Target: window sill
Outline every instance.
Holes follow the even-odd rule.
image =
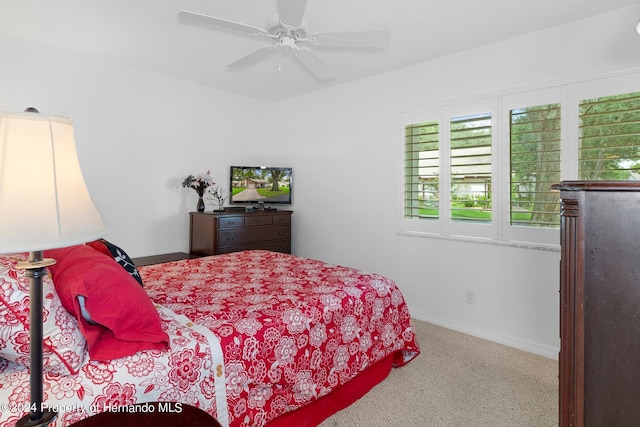
[[[405,236],[455,241],[470,243],[492,245],[528,249],[543,250],[545,251],[560,252],[560,244],[555,245],[540,243],[517,241],[506,241],[487,238],[476,238],[468,236],[464,236],[444,235],[424,232],[404,231],[397,231],[397,235]]]

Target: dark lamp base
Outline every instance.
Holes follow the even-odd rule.
[[[42,412],[42,416],[37,420],[31,420],[31,414],[28,414],[23,417],[16,423],[16,427],[42,427],[47,426],[54,421],[57,416],[57,412],[46,410]]]

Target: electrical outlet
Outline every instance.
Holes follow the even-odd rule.
[[[467,288],[465,292],[465,301],[466,303],[475,305],[476,303],[476,291],[473,289],[469,289]]]

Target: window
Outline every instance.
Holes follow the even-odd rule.
[[[439,127],[436,121],[405,125],[405,218],[439,218],[439,148],[438,141]]]
[[[557,228],[559,224],[559,193],[550,189],[551,185],[560,181],[560,163],[561,136],[560,103],[513,109],[509,111],[510,160],[509,225],[514,226],[543,227]]]
[[[558,249],[560,213],[559,192],[551,190],[552,185],[563,180],[617,180],[640,179],[640,71],[614,77],[588,80],[475,100],[463,101],[401,112],[401,122],[404,133],[403,180],[404,190],[403,211],[399,220],[400,233],[489,241],[505,244]]]
[[[450,122],[450,153],[451,201],[450,218],[455,221],[480,222],[491,222],[491,205],[492,193],[491,189],[492,169],[491,151],[492,147],[492,125],[490,112],[472,115],[452,118]]]
[[[579,106],[580,123],[579,154],[579,180],[621,180],[640,179],[640,149],[639,145],[640,131],[640,92],[582,100]]]

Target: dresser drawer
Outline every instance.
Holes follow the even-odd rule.
[[[287,225],[291,224],[291,215],[274,215],[272,218],[272,223],[275,225]]]
[[[250,227],[234,229],[219,230],[218,237],[219,246],[239,245],[254,242],[288,239],[290,238],[291,230],[289,225],[284,225],[282,226],[258,227]]]
[[[247,227],[257,226],[274,225],[286,225],[291,224],[291,215],[249,215],[244,218],[244,225]]]
[[[249,250],[267,250],[276,252],[287,253],[291,253],[291,244],[290,240],[278,240],[276,241],[268,241],[247,243],[242,245],[222,246],[219,247],[219,253],[221,254],[234,252],[238,251]]]
[[[273,223],[273,217],[269,215],[249,215],[244,218],[244,223],[245,227],[259,226],[272,225]]]
[[[218,229],[240,228],[245,226],[245,218],[242,216],[226,216],[218,218]]]

